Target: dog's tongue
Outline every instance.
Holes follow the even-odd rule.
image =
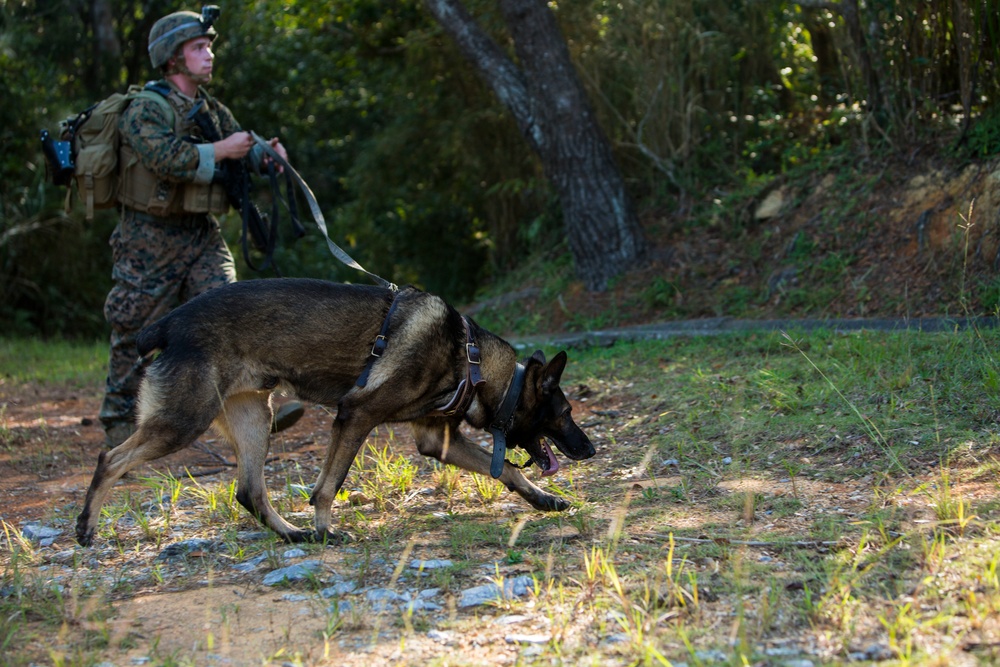
[[[556,473],[559,468],[559,463],[547,441],[541,439],[541,444],[544,451],[548,458],[549,466],[542,471],[542,476],[550,476]]]

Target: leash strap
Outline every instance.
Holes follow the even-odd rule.
[[[249,268],[257,272],[262,272],[270,266],[279,278],[281,273],[273,259],[278,233],[278,222],[279,218],[278,201],[279,190],[273,163],[268,165],[268,175],[272,191],[272,207],[270,221],[270,226],[264,248],[258,248],[265,254],[261,266],[256,266],[252,260],[248,245],[250,217],[252,213],[252,207],[257,206],[250,200],[250,180],[248,167],[242,166],[247,170],[241,179],[242,223],[242,237],[241,242],[244,259]],[[290,213],[294,225],[301,227],[296,220],[294,208],[290,208]],[[292,190],[289,183],[287,194],[289,201],[293,201]],[[261,220],[266,222],[266,218],[260,216]]]
[[[383,322],[379,333],[376,337],[371,351],[365,366],[361,374],[356,381],[356,386],[362,388],[366,386],[371,371],[375,361],[383,355],[387,347],[387,340],[386,336],[390,325],[391,318],[397,307],[399,300],[399,292],[396,292],[386,316]]]
[[[331,240],[323,214],[313,193],[306,182],[288,162],[275,151],[273,147],[256,133],[251,130],[250,134],[255,141],[264,151],[270,157],[284,168],[291,178],[300,188],[308,204],[314,220],[322,233],[332,254],[342,263],[367,275],[377,284],[390,289],[394,292],[398,291],[398,286],[366,270],[355,260]]]
[[[491,476],[495,479],[499,478],[503,471],[507,446],[506,438],[512,424],[516,407],[523,389],[525,377],[525,368],[522,364],[518,363],[515,368],[514,374],[506,395],[494,420],[488,428],[494,439],[494,445],[490,470]]]

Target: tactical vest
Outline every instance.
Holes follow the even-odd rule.
[[[200,184],[169,181],[163,179],[144,166],[123,135],[119,158],[120,172],[117,199],[124,206],[159,217],[204,213],[221,214],[228,212],[230,206],[223,186],[218,183]],[[202,133],[194,120],[187,117],[192,103],[171,87],[166,98],[173,112],[174,132],[177,137],[191,137],[198,140]],[[209,108],[214,115],[216,107],[215,99],[200,91],[206,97]]]

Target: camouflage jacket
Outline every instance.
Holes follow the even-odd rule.
[[[146,167],[165,180],[181,182],[198,182],[199,172],[206,172],[210,175],[214,169],[214,154],[191,140],[205,141],[197,125],[192,121],[185,123],[184,132],[180,137],[176,132],[174,120],[166,116],[162,106],[152,101],[140,98],[133,101],[121,116],[120,129],[122,141],[128,144]],[[209,113],[223,138],[241,130],[240,126],[228,108],[210,96],[199,86],[198,99],[206,99]],[[163,81],[172,90],[168,100],[179,118],[185,119],[197,100],[181,93],[171,82]]]

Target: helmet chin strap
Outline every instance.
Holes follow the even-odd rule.
[[[182,54],[174,56],[171,61],[172,65],[169,65],[167,70],[166,75],[173,75],[180,74],[185,76],[192,80],[197,85],[205,85],[211,82],[211,74],[196,75],[187,66],[185,59]]]

